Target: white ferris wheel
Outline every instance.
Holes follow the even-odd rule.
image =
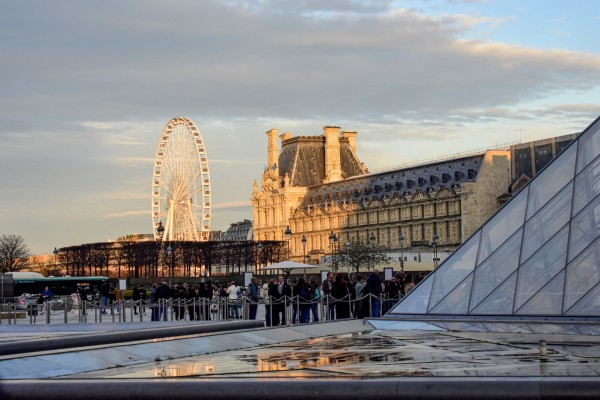
[[[200,132],[192,120],[188,118],[177,117],[170,120],[165,127],[158,145],[154,165],[152,192],[152,210],[153,230],[155,239],[161,239],[167,241],[205,241],[209,239],[210,227],[211,205],[210,178],[208,160]]]

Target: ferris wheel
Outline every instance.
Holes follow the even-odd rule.
[[[192,120],[181,117],[177,117],[170,120],[165,127],[159,142],[154,163],[152,190],[152,212],[153,230],[155,239],[161,238],[166,241],[204,241],[209,240],[211,211],[211,202],[210,179],[208,160],[200,132]]]

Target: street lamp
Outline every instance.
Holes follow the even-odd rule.
[[[334,272],[337,272],[337,269],[334,260],[334,254],[335,246],[338,240],[338,238],[337,237],[333,231],[331,231],[329,238],[331,245],[331,252],[332,268]]]
[[[262,265],[261,261],[263,248],[263,245],[261,241],[259,241],[257,245],[258,255],[258,256],[257,275],[260,270],[261,270],[261,265]]]
[[[165,229],[163,225],[162,226],[162,221],[159,220],[159,224],[156,230],[157,232],[158,239],[159,243],[158,255],[157,266],[156,274],[158,274],[158,270],[161,266],[162,262],[160,261],[164,261],[163,254],[163,245],[162,240],[164,233]]]
[[[160,241],[161,240],[162,242],[162,239],[164,232],[165,229],[163,225],[162,226],[162,221],[159,221],[159,224],[157,228],[157,233]]]
[[[403,265],[404,261],[403,254],[403,245],[404,237],[401,231],[400,233],[399,239],[400,245],[400,254],[401,252],[400,261],[400,266],[403,271]]]
[[[302,235],[301,242],[302,242],[303,250],[303,263],[306,264],[306,247],[307,239],[305,235]]]
[[[375,259],[374,261],[374,254],[376,237],[372,231],[371,234],[369,238],[369,240],[371,244],[371,251],[372,249],[371,258],[371,266],[374,270]]]
[[[347,252],[347,260],[348,276],[350,276],[351,272],[350,267],[350,263],[349,252],[351,245],[350,241],[346,241],[345,245]]]
[[[59,250],[55,247],[53,251],[54,257],[54,268],[57,269],[57,256],[59,252]],[[68,270],[67,273],[68,275]]]
[[[437,249],[438,241],[439,237],[438,237],[437,233],[435,233],[431,244],[433,248],[433,259],[434,269],[438,268],[437,267],[437,260],[438,262],[437,253]]]
[[[289,261],[290,255],[290,241],[292,236],[292,232],[289,226],[288,224],[284,232],[285,239],[287,240],[287,258]]]

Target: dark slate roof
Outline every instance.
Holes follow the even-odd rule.
[[[282,142],[282,148],[278,161],[280,177],[284,177],[287,173],[290,178],[290,182],[291,186],[302,187],[312,186],[321,184],[325,176],[325,136],[300,136],[291,138]],[[340,153],[342,176],[345,179],[364,174],[364,170],[360,162],[352,151],[347,139],[340,138]]]
[[[375,199],[384,200],[395,196],[412,195],[418,192],[435,192],[444,187],[453,191],[456,186],[464,182],[476,182],[485,153],[433,163],[420,165],[403,169],[393,170],[375,174],[364,175],[342,181],[319,185],[310,187],[299,209],[306,209],[310,207],[326,207],[335,202],[339,205],[347,204],[353,201],[359,203]]]

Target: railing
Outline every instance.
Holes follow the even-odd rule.
[[[162,299],[153,303],[146,301],[122,300],[103,305],[101,300],[74,301],[71,296],[55,301],[49,301],[42,304],[29,304],[23,307],[16,303],[5,303],[0,305],[0,324],[11,324],[24,323],[28,324],[85,323],[167,321],[197,321],[241,319],[255,319],[260,305],[264,307],[264,318],[266,326],[316,323],[338,319],[373,317],[378,318],[387,312],[402,297],[390,298],[384,295],[378,296],[368,294],[358,298],[352,298],[348,295],[338,299],[329,295],[316,300],[307,300],[299,296],[263,299],[255,302],[243,297],[237,300],[231,300],[225,297],[184,299]]]

